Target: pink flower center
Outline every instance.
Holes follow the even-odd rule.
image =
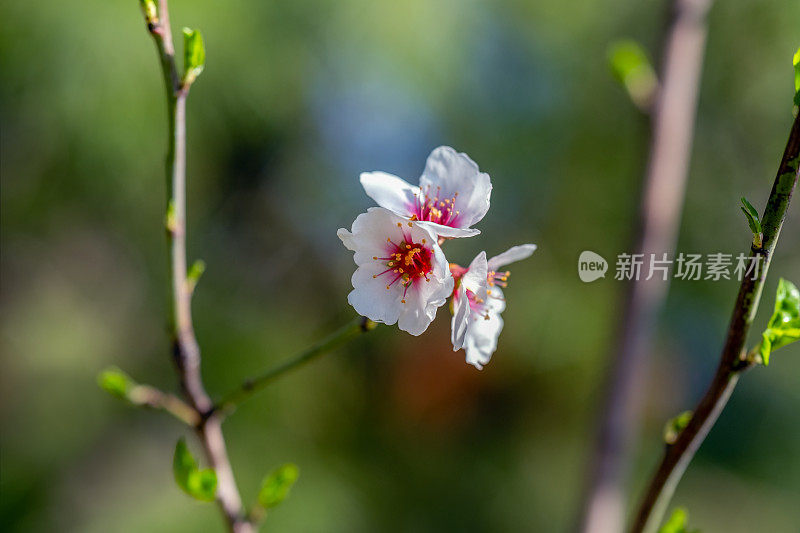
[[[489,314],[486,302],[484,299],[479,298],[471,291],[467,288],[466,292],[469,303],[470,309],[472,314],[482,316],[485,320],[489,320]]]
[[[398,281],[404,287],[402,303],[406,303],[405,297],[409,288],[416,282],[429,281],[429,275],[433,269],[431,249],[426,246],[426,239],[422,239],[420,243],[415,243],[411,237],[405,235],[399,243],[394,243],[391,238],[387,238],[386,257],[373,256],[373,260],[385,262],[387,269],[379,274],[373,275],[373,279],[387,274],[391,279],[386,286],[387,291]]]
[[[412,215],[411,219],[415,220],[428,221],[447,226],[456,227],[460,212],[455,209],[455,203],[458,195],[457,191],[452,197],[446,198],[440,198],[441,194],[441,188],[437,186],[435,194],[432,194],[430,184],[426,190],[415,195],[415,201],[410,207]]]

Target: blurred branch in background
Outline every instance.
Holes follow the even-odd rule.
[[[763,243],[762,247],[751,246],[750,256],[758,258],[763,267],[758,271],[759,277],[745,276],[741,284],[718,367],[706,392],[698,404],[686,426],[668,446],[662,461],[650,482],[632,526],[631,533],[650,532],[656,531],[677,485],[690,461],[724,408],[741,374],[756,362],[744,350],[748,332],[756,314],[767,273],[786,215],[790,200],[800,174],[800,115],[794,119],[790,134],[761,222],[763,233]]]
[[[653,100],[650,154],[642,193],[637,234],[633,254],[661,254],[673,252],[676,244],[686,185],[695,119],[696,104],[706,40],[706,16],[712,0],[675,0],[663,50],[661,84],[655,99],[639,90],[631,92],[630,84],[624,80],[634,102],[642,110]],[[647,358],[655,323],[667,293],[668,283],[655,276],[648,280],[644,279],[631,281],[621,319],[619,336],[612,358],[600,423],[598,441],[591,464],[592,471],[580,530],[590,533],[599,533],[622,530],[625,517],[626,485],[633,442],[637,431],[642,403],[638,398],[642,379],[646,376]],[[647,82],[648,76],[638,75],[646,81],[633,86],[657,89],[657,83]]]

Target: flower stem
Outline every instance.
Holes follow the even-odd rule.
[[[688,465],[725,406],[742,373],[754,364],[746,356],[745,345],[747,335],[756,313],[769,266],[799,174],[800,166],[800,114],[794,122],[762,219],[763,243],[759,249],[751,245],[751,257],[759,256],[762,267],[756,280],[746,275],[741,284],[718,367],[706,392],[694,410],[692,418],[673,444],[668,446],[660,464],[650,481],[631,528],[631,533],[656,532],[676,487]]]
[[[376,328],[378,324],[363,317],[359,317],[332,333],[310,348],[268,369],[256,377],[245,380],[239,388],[225,395],[216,405],[215,410],[224,411],[231,410],[263,388],[277,378],[304,365],[314,359],[329,352],[362,333],[370,331]]]
[[[186,103],[189,87],[181,82],[177,69],[170,25],[167,0],[159,0],[157,15],[145,13],[148,29],[156,44],[165,84],[168,115],[168,147],[166,164],[167,184],[167,208],[166,219],[171,287],[170,308],[170,327],[173,339],[173,355],[184,396],[197,415],[196,431],[204,447],[207,458],[218,477],[217,499],[230,531],[237,533],[252,533],[256,528],[246,518],[227,452],[221,428],[222,418],[212,410],[213,405],[204,387],[200,370],[200,351],[193,329],[191,309],[191,285],[187,280],[186,235]]]

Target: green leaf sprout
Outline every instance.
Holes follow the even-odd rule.
[[[636,42],[632,40],[623,40],[612,43],[608,48],[607,55],[609,66],[613,75],[623,86],[636,106],[643,110],[647,110],[651,105],[658,87],[658,81],[654,70],[643,48]]]
[[[205,59],[205,50],[202,36],[199,30],[195,30],[183,27],[184,47],[184,71],[183,84],[186,86],[191,85],[204,69]]]
[[[181,489],[194,498],[203,501],[212,501],[215,499],[217,483],[217,476],[213,469],[206,469],[200,470],[195,459],[186,445],[185,440],[181,437],[176,445],[173,461],[173,471],[176,482]]]
[[[800,339],[800,292],[793,283],[781,278],[778,284],[774,311],[767,328],[762,334],[762,341],[758,349],[763,365],[768,365],[771,352]]]
[[[101,372],[97,377],[98,385],[104,390],[115,397],[128,400],[130,391],[137,385],[133,379],[116,367],[111,367]]]
[[[675,509],[670,517],[659,530],[659,533],[700,533],[699,529],[688,529],[687,525],[688,519],[688,512],[685,508],[679,507]]]
[[[299,475],[299,470],[297,466],[291,463],[287,463],[278,468],[263,480],[261,488],[258,494],[258,504],[265,509],[270,509],[280,504],[288,495],[292,486],[296,481]]]
[[[200,278],[205,271],[206,265],[204,261],[198,258],[191,266],[187,274],[186,283],[187,283],[189,292],[193,292]]]
[[[663,435],[664,441],[669,445],[674,444],[682,430],[687,426],[693,415],[692,411],[685,411],[670,419],[665,425]]]
[[[749,226],[753,235],[753,245],[758,248],[762,247],[763,241],[763,237],[762,228],[758,212],[748,200],[744,196],[741,199],[741,210],[745,215]]]
[[[147,24],[154,24],[158,22],[158,11],[156,2],[153,0],[140,0],[140,6],[145,18]]]

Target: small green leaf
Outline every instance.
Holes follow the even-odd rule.
[[[167,212],[165,218],[165,226],[167,230],[171,233],[175,233],[177,226],[177,222],[175,210],[175,205],[173,200],[169,200],[167,207]]]
[[[184,74],[183,81],[184,85],[190,85],[200,74],[203,71],[205,62],[205,50],[202,36],[199,30],[193,30],[187,27],[183,28],[184,44]]]
[[[675,509],[670,517],[659,530],[659,533],[701,533],[696,529],[689,530],[687,525],[688,519],[688,511],[684,508],[679,507]]]
[[[146,23],[151,24],[157,22],[158,18],[158,11],[156,2],[153,0],[140,0],[140,6],[145,17]]]
[[[177,442],[173,460],[173,472],[178,485],[185,490],[188,490],[188,480],[192,472],[198,469],[197,463],[186,445],[184,437]]]
[[[299,470],[297,466],[291,463],[287,463],[278,468],[263,480],[261,488],[258,495],[258,502],[265,510],[279,505],[288,495],[292,486],[299,476]]]
[[[793,57],[793,58],[795,89],[794,104],[800,107],[800,47],[796,52]]]
[[[758,212],[746,198],[742,196],[741,201],[742,205],[741,208],[746,217],[751,230],[754,235],[762,233],[762,229],[760,221]]]
[[[778,284],[774,312],[768,323],[768,327],[762,334],[762,340],[759,350],[763,364],[768,365],[771,352],[800,339],[800,292],[795,285],[781,277]]]
[[[189,270],[187,274],[187,281],[189,292],[193,292],[193,291],[206,268],[206,265],[204,261],[198,258],[192,265]]]
[[[758,212],[755,208],[745,197],[741,197],[742,209],[751,216],[756,219],[760,218]]]
[[[216,473],[211,469],[207,469],[199,470],[197,463],[185,443],[185,439],[181,438],[176,445],[173,461],[173,471],[176,482],[181,489],[194,498],[203,501],[212,501],[215,499],[217,483]]]
[[[111,367],[101,372],[97,378],[98,384],[103,390],[116,397],[123,399],[128,399],[129,391],[137,384],[129,376],[116,367]]]
[[[665,425],[663,434],[664,440],[667,444],[674,444],[680,433],[688,424],[692,417],[692,411],[685,411],[670,419]]]
[[[607,55],[609,66],[614,77],[624,86],[634,103],[641,108],[646,108],[651,103],[658,85],[658,81],[654,70],[643,48],[636,42],[632,40],[623,40],[612,43],[607,50]]]

